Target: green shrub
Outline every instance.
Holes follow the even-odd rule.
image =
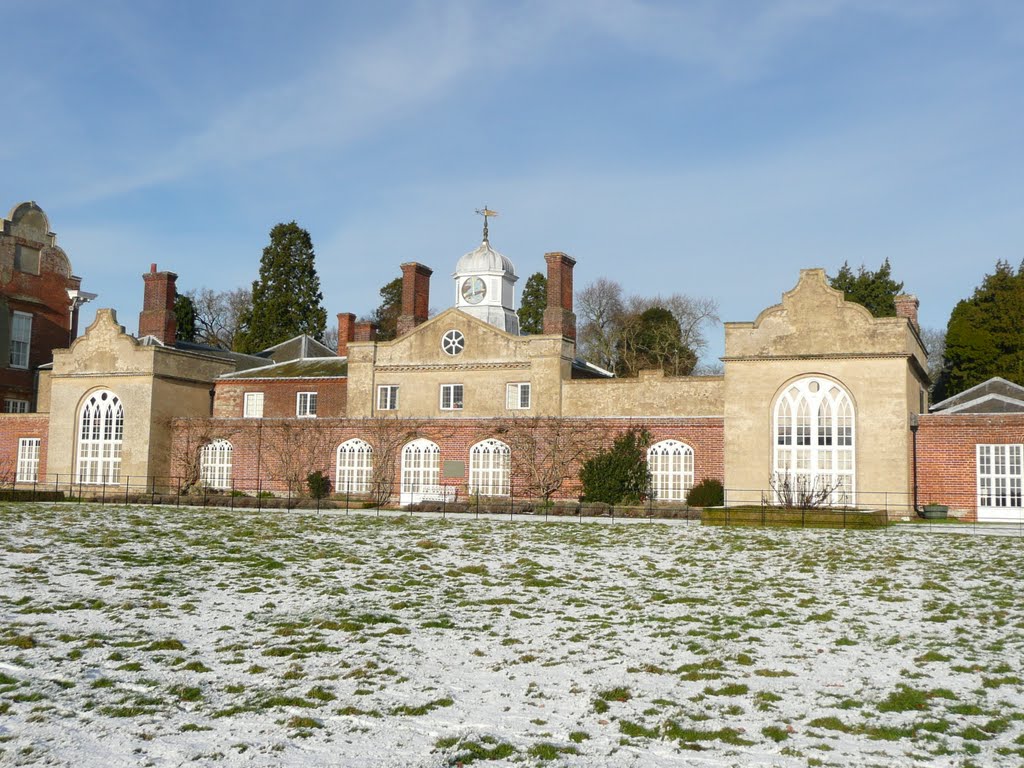
[[[329,495],[331,487],[331,480],[319,470],[307,475],[307,484],[311,498],[322,499]]]
[[[584,500],[590,502],[601,502],[612,504],[635,502],[643,500],[647,494],[650,476],[646,459],[646,449],[650,443],[650,434],[644,429],[632,429],[617,437],[612,447],[585,462],[580,474]]]
[[[724,489],[722,483],[716,479],[712,478],[706,478],[691,488],[687,495],[686,502],[688,506],[701,507],[711,507],[722,506],[724,503]]]

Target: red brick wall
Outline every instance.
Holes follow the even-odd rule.
[[[19,438],[41,438],[39,476],[42,481],[46,473],[47,442],[49,414],[1,414],[0,419],[0,480],[13,479],[16,472]]]
[[[0,265],[13,264],[15,248],[19,244],[40,248],[40,275],[10,269],[0,270],[0,292],[7,300],[8,310],[27,313],[33,316],[28,370],[9,368],[9,349],[0,350],[0,406],[4,397],[34,401],[35,371],[38,366],[52,362],[52,349],[65,348],[71,343],[71,326],[69,289],[78,289],[81,282],[79,278],[65,276],[66,262],[60,249],[9,236],[0,237]]]
[[[297,430],[320,430],[325,448],[318,461],[303,472],[321,470],[335,481],[335,448],[347,439],[358,438],[373,442],[370,422],[356,419],[328,419],[306,420],[244,419],[213,419],[208,434],[213,439],[221,437],[233,443],[232,470],[236,488],[250,490],[256,488],[256,477],[263,475],[262,489],[282,492],[286,487],[273,476],[280,475],[279,457],[286,453],[281,447],[282,440],[299,441]],[[709,476],[724,482],[723,439],[723,420],[719,418],[695,418],[691,419],[615,419],[581,420],[577,423],[594,432],[595,448],[610,446],[615,437],[631,427],[643,427],[649,430],[654,442],[666,439],[678,439],[693,448],[695,483]],[[464,499],[469,469],[469,448],[477,442],[492,437],[501,439],[502,420],[404,420],[403,428],[437,443],[441,450],[441,461],[456,460],[465,462],[466,475],[461,478],[442,479],[442,483],[459,488],[459,497]],[[189,419],[175,422],[173,455],[178,462],[171,471],[181,475],[180,454],[188,439]],[[556,497],[574,499],[580,494],[577,465],[568,470],[566,481]],[[513,455],[513,488],[524,485],[520,466]],[[400,476],[400,454],[396,459],[396,479]]]
[[[948,505],[951,509],[965,512],[968,519],[975,519],[977,512],[977,444],[992,444],[1024,443],[1024,414],[980,415],[921,415],[917,438],[918,504],[935,503]]]
[[[298,379],[270,379],[228,380],[215,382],[213,414],[216,418],[242,418],[244,410],[244,393],[249,392],[264,392],[264,418],[292,418],[296,416],[297,393],[302,392],[317,392],[317,418],[340,417],[346,415],[347,397],[347,378]]]

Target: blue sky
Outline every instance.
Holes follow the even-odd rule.
[[[723,320],[749,320],[794,285],[801,267],[892,264],[895,277],[920,298],[922,325],[943,328],[956,301],[968,295],[999,258],[1018,265],[1024,254],[1024,5],[1016,0],[868,0],[690,1],[398,2],[17,2],[2,0],[4,103],[0,143],[0,207],[33,198],[44,208],[85,289],[101,294],[95,306],[114,306],[129,332],[136,331],[144,273],[152,261],[179,274],[179,288],[233,288],[253,281],[269,230],[276,222],[297,220],[314,238],[326,309],[366,314],[403,261],[417,260],[434,268],[431,306],[441,310],[455,302],[450,274],[459,256],[479,243],[480,220],[472,211],[486,204],[502,213],[491,229],[491,243],[514,261],[522,278],[543,268],[543,252],[561,249],[577,258],[576,287],[603,275],[640,294],[681,292],[718,298]],[[711,330],[711,357],[722,353],[722,329]]]

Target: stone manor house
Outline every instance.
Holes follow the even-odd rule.
[[[756,503],[781,480],[827,489],[830,503],[910,513],[924,503],[943,503],[970,519],[1021,519],[1024,389],[998,378],[929,408],[926,354],[918,329],[916,297],[900,296],[897,317],[877,318],[830,287],[823,269],[802,269],[793,288],[749,321],[725,323],[724,375],[671,377],[656,369],[621,379],[577,357],[572,257],[547,252],[548,303],[541,335],[520,335],[514,304],[515,265],[484,240],[458,260],[445,285],[453,306],[428,318],[432,269],[415,262],[402,264],[403,295],[398,338],[379,342],[374,326],[341,312],[337,349],[301,336],[251,356],[175,340],[175,274],[152,267],[144,276],[144,306],[135,336],[124,331],[113,309],[102,309],[81,336],[76,328],[78,306],[95,295],[84,293],[42,210],[32,202],[14,206],[0,230],[0,342],[11,349],[0,371],[0,484],[107,492],[188,487],[284,493],[303,485],[308,472],[319,469],[330,477],[335,491],[358,496],[385,478],[402,505],[426,499],[538,496],[538,476],[560,472],[553,498],[576,498],[580,458],[632,427],[645,427],[653,437],[648,456],[654,502],[680,505],[694,482],[715,477],[726,486],[726,504]],[[544,457],[573,455],[563,466]]]

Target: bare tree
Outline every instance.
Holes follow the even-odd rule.
[[[678,293],[665,297],[660,296],[648,297],[630,297],[626,303],[626,314],[632,316],[638,315],[653,307],[662,307],[670,311],[680,326],[680,342],[699,357],[707,347],[705,332],[706,326],[714,326],[720,324],[719,310],[717,300],[705,297],[693,297]]]
[[[622,297],[622,289],[619,283],[599,277],[580,291],[575,300],[580,325],[578,335],[579,353],[586,359],[610,371],[614,367],[616,356],[616,343],[625,310]]]
[[[171,451],[171,462],[172,472],[178,472],[181,480],[181,492],[186,493],[200,482],[202,471],[202,451],[204,447],[218,439],[230,439],[234,433],[233,429],[222,423],[215,422],[209,418],[171,418],[168,423],[172,434]]]
[[[775,472],[769,476],[769,485],[771,489],[771,498],[766,494],[762,494],[762,505],[777,505],[785,508],[802,509],[812,509],[825,506],[831,506],[837,501],[841,503],[845,501],[842,482],[838,480],[829,480],[820,476],[814,479],[806,475],[794,475],[783,472]]]
[[[494,432],[510,446],[516,482],[517,495],[540,499],[546,507],[570,477],[577,478],[582,461],[599,448],[600,436],[596,428],[584,420],[542,417],[506,419]]]
[[[380,507],[388,504],[392,499],[397,482],[397,468],[399,456],[403,446],[417,434],[416,426],[408,421],[400,419],[396,416],[378,416],[366,421],[364,429],[373,451],[370,494],[375,506]]]
[[[713,299],[682,294],[648,297],[632,296],[624,299],[621,284],[599,277],[576,295],[576,305],[580,323],[578,343],[581,356],[608,370],[625,369],[635,374],[637,366],[644,367],[641,360],[622,360],[624,349],[628,358],[631,347],[635,353],[636,334],[642,330],[637,321],[644,312],[653,308],[663,308],[670,312],[678,324],[678,333],[669,328],[653,346],[660,348],[666,371],[672,375],[687,375],[693,368],[696,360],[707,348],[706,328],[720,323],[717,302]],[[679,346],[693,353],[693,359],[683,353]]]
[[[285,420],[269,424],[264,428],[270,430],[274,436],[270,443],[274,448],[268,463],[271,478],[284,484],[291,500],[296,501],[306,494],[308,476],[312,471],[329,469],[325,463],[330,453],[332,434],[327,422],[317,419],[301,419],[294,421]]]
[[[337,350],[339,337],[338,326],[336,325],[329,326],[324,333],[322,343],[329,348],[333,350]]]
[[[933,387],[938,380],[943,367],[945,347],[945,330],[932,328],[920,328],[920,335],[928,354],[928,371]]]
[[[196,338],[198,342],[225,349],[234,349],[237,341],[245,311],[251,307],[252,301],[251,290],[245,287],[217,292],[205,287],[198,290],[187,291],[185,295],[191,298],[196,310]]]

